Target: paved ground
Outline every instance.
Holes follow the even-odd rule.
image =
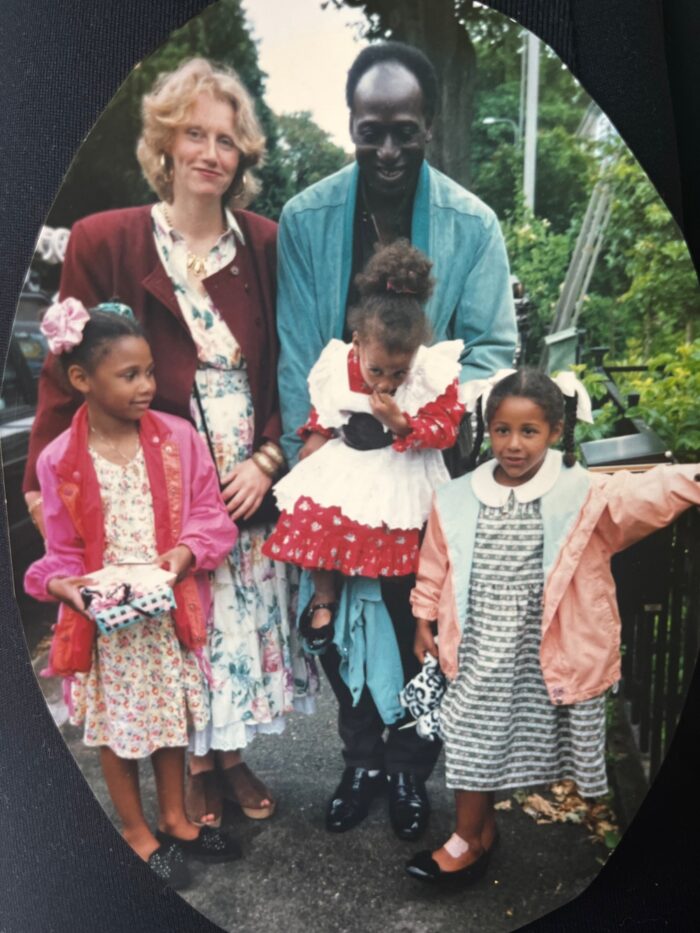
[[[323,828],[324,805],[339,776],[341,765],[335,728],[335,700],[327,689],[314,717],[293,716],[283,737],[260,737],[249,749],[248,762],[274,788],[279,800],[278,811],[270,822],[251,822],[234,808],[225,812],[225,823],[243,844],[244,860],[226,865],[195,867],[195,885],[183,895],[191,904],[224,929],[252,933],[281,929],[288,933],[435,933],[458,930],[468,933],[491,933],[513,930],[567,902],[583,890],[598,871],[606,850],[588,840],[586,829],[570,824],[538,826],[514,803],[512,811],[499,813],[501,844],[493,860],[490,875],[469,890],[448,895],[424,889],[403,875],[402,864],[418,846],[397,841],[389,829],[385,800],[377,800],[367,821],[342,837],[329,834]],[[444,786],[442,761],[429,784],[433,811],[426,844],[441,842],[451,830],[451,800]],[[63,733],[85,776],[110,817],[114,814],[105,790],[95,752],[84,748],[77,729],[64,725]],[[142,767],[146,811],[155,819],[154,789],[149,767]]]

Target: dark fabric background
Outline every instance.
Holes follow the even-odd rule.
[[[99,929],[105,931],[201,931],[217,929],[157,881],[123,843],[92,796],[53,724],[34,680],[11,587],[3,519],[0,556],[0,933],[41,933]],[[179,25],[207,5],[200,0],[3,0],[0,22],[1,155],[0,166],[0,352],[4,358],[13,312],[37,233],[74,151],[129,69]],[[698,263],[700,252],[698,196],[700,60],[700,11],[696,0],[492,0],[492,5],[530,27],[558,51],[613,120],[650,175],[684,229]],[[527,928],[535,931],[695,930],[699,911],[697,771],[700,702],[697,679],[667,761],[641,813],[597,881],[578,901]]]

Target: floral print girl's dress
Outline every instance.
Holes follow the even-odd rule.
[[[97,637],[92,667],[88,674],[77,674],[71,686],[71,721],[75,726],[85,722],[84,742],[88,746],[108,746],[121,758],[134,759],[147,757],[161,748],[187,746],[188,728],[205,729],[209,718],[207,690],[195,656],[182,648],[178,641],[170,612],[153,619],[146,619],[120,631]],[[131,562],[148,563],[157,556],[152,500],[144,457],[141,448],[128,465],[114,464],[90,450],[100,487],[105,521],[105,565]]]
[[[303,654],[294,637],[292,598],[295,594],[285,567],[263,556],[261,547],[271,528],[264,525],[241,529],[236,546],[227,560],[215,571],[212,582],[213,604],[208,650],[211,673],[211,720],[206,729],[198,729],[191,738],[190,749],[197,756],[212,750],[229,751],[244,748],[257,732],[282,732],[285,714],[293,710],[312,712],[319,681],[312,661]],[[154,239],[162,262],[171,280],[181,310],[196,346],[199,363],[195,381],[200,403],[192,405],[193,417],[201,433],[210,435],[220,477],[251,456],[254,430],[254,413],[245,362],[238,343],[205,292],[192,287],[187,276],[185,240],[170,225],[160,205],[153,206]],[[244,247],[243,237],[233,215],[227,211],[228,228],[211,251],[206,262],[209,276],[231,262],[236,254],[237,238]],[[203,429],[202,418],[206,418],[207,433]]]

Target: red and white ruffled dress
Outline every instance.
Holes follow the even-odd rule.
[[[406,381],[397,389],[394,398],[411,425],[409,435],[395,438],[391,446],[361,451],[348,446],[336,432],[357,412],[371,413],[369,401],[370,389],[365,385],[352,345],[331,339],[308,377],[312,409],[307,423],[297,432],[304,438],[315,432],[332,438],[317,451],[298,463],[273,489],[282,515],[262,550],[270,557],[308,569],[334,570],[348,576],[395,577],[416,572],[420,531],[428,517],[434,491],[450,478],[439,450],[453,446],[465,408],[459,399],[460,355],[463,349],[462,340],[444,341],[430,347],[420,346]]]

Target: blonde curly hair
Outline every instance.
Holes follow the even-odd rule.
[[[250,170],[263,162],[266,141],[255,113],[254,102],[234,70],[222,65],[215,65],[203,58],[193,58],[182,63],[175,71],[159,75],[150,93],[144,95],[142,102],[142,132],[137,145],[136,154],[147,181],[161,199],[170,203],[173,197],[171,162],[169,152],[176,130],[185,123],[198,95],[203,92],[211,94],[214,98],[231,104],[235,115],[234,128],[234,141],[240,155],[239,164],[233,183],[223,197],[223,203],[233,207],[245,207],[259,191],[260,185]]]

